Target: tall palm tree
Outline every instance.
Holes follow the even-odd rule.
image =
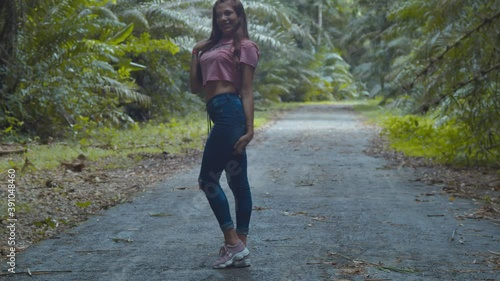
[[[9,56],[11,56],[15,46],[15,37],[17,32],[17,28],[18,18],[19,14],[18,1],[10,0],[7,0],[0,2],[0,65],[5,64]]]

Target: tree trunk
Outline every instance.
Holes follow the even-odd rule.
[[[318,46],[321,46],[321,38],[323,26],[323,7],[322,0],[320,0],[318,7],[318,35],[317,42]]]
[[[18,19],[19,15],[18,8],[16,4],[16,0],[5,0],[0,3],[0,21],[1,25],[0,34],[0,66],[5,64],[13,54],[15,47],[17,31]]]

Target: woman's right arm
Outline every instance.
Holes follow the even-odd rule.
[[[190,88],[192,93],[195,94],[200,93],[202,89],[202,77],[198,54],[193,53],[192,56],[190,71]]]
[[[208,40],[204,40],[199,42],[193,47],[193,48],[191,64],[190,69],[190,88],[192,93],[194,94],[201,93],[203,85],[202,84],[202,76],[201,69],[199,61],[199,53],[202,48],[208,44]]]

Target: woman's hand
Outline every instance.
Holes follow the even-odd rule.
[[[236,143],[233,148],[233,154],[241,154],[245,149],[252,139],[253,137],[253,133],[248,133],[240,137],[240,138]]]
[[[245,117],[246,134],[239,139],[234,147],[233,152],[235,154],[241,154],[246,147],[252,139],[254,134],[254,110],[253,91],[252,84],[254,69],[253,67],[245,63],[241,63],[242,83],[241,96],[243,109]]]
[[[197,42],[193,48],[193,51],[199,52],[201,50],[209,43],[209,40],[204,40]]]

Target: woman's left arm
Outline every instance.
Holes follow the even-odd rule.
[[[246,132],[237,142],[234,147],[235,152],[239,154],[243,151],[252,139],[254,134],[254,110],[253,87],[252,85],[255,68],[245,63],[240,64],[242,76],[242,87],[240,95],[241,95],[242,101],[246,122]]]

